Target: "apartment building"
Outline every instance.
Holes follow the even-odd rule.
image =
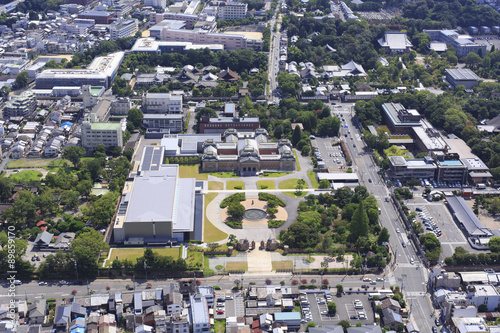
[[[133,9],[131,5],[127,4],[117,4],[113,6],[113,11],[115,14],[117,18],[122,18],[127,16],[132,10]]]
[[[103,144],[107,148],[116,146],[119,147],[123,147],[123,133],[126,127],[126,121],[118,122],[96,122],[84,121],[81,126],[82,142],[82,146],[88,150],[93,151],[99,144]]]
[[[6,103],[3,110],[3,118],[20,117],[26,117],[31,115],[35,110],[37,106],[36,98],[34,93],[30,91],[26,91],[21,94],[13,97],[12,96],[11,100]]]
[[[126,20],[121,20],[114,22],[110,26],[110,36],[111,40],[116,40],[122,38],[133,36],[137,33],[138,29],[138,19],[128,19]]]
[[[177,114],[182,114],[183,110],[182,97],[181,95],[174,95],[167,93],[147,93],[143,98],[142,109],[144,113],[150,113]]]
[[[228,20],[246,18],[248,8],[248,4],[239,2],[221,2],[218,8],[218,19],[223,20]]]
[[[196,294],[190,296],[192,322],[192,333],[206,333],[210,332],[210,326],[208,308],[206,298],[200,294]]]

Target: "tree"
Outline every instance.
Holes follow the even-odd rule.
[[[73,163],[73,165],[77,168],[79,168],[81,159],[85,154],[85,148],[80,146],[69,146],[64,149],[63,154],[63,158],[68,160]]]
[[[309,328],[314,327],[316,327],[316,324],[313,322],[309,322],[306,327],[306,331],[309,332]]]
[[[324,179],[322,179],[319,183],[319,188],[322,189],[327,189],[331,188],[330,182],[328,180]]]
[[[90,193],[93,186],[92,182],[89,180],[82,180],[77,184],[76,189],[81,196],[88,196]]]
[[[208,243],[207,246],[210,250],[211,251],[215,251],[219,245],[219,244],[215,242],[210,242],[212,243]]]
[[[97,263],[100,252],[108,249],[110,246],[103,241],[103,235],[94,229],[88,229],[88,231],[82,233],[73,240],[71,244],[71,248],[77,265],[78,272],[83,276],[96,276],[98,267]]]
[[[358,206],[351,219],[351,224],[350,228],[352,240],[356,240],[360,237],[364,237],[368,236],[368,223],[369,221],[367,213],[364,208],[363,200],[361,201]]]
[[[490,202],[488,207],[488,211],[491,215],[495,216],[496,214],[500,213],[500,198],[498,197],[494,197]]]
[[[239,202],[232,202],[229,206],[227,211],[230,216],[235,219],[241,219],[243,216],[245,212],[245,207]]]
[[[125,156],[129,161],[129,163],[132,159],[132,158],[134,151],[132,148],[126,148],[123,152],[123,156]]]
[[[427,233],[425,234],[420,236],[419,240],[423,247],[427,258],[432,261],[437,261],[441,252],[441,245],[439,240],[435,235],[434,233]]]
[[[389,242],[390,235],[387,229],[387,228],[384,227],[380,232],[377,239],[377,244],[381,245],[384,243],[385,243]]]
[[[16,88],[23,88],[27,86],[28,82],[29,73],[26,71],[22,71],[16,76],[15,83]]]
[[[267,214],[271,217],[273,218],[278,211],[279,210],[275,207],[268,206],[267,209]]]
[[[329,302],[327,306],[328,308],[328,313],[331,315],[335,315],[337,311],[337,308],[336,303],[332,302]]]
[[[302,131],[299,125],[296,125],[292,135],[292,139],[291,140],[293,145],[296,146],[298,143],[302,138]]]
[[[336,286],[337,292],[337,294],[342,294],[343,292],[343,286],[341,284],[337,284]]]
[[[65,206],[68,209],[74,209],[78,207],[79,201],[79,193],[73,190],[69,190],[64,192],[61,198],[61,204]]]
[[[302,193],[302,189],[303,191],[305,184],[306,186],[306,182],[303,179],[299,179],[297,182],[296,189],[298,193]]]
[[[4,201],[8,199],[12,196],[14,186],[12,182],[9,178],[2,177],[1,179],[0,177],[0,200]]]
[[[500,237],[491,237],[488,243],[489,249],[492,251],[490,252],[499,253],[500,251]]]
[[[143,127],[142,126],[143,118],[143,113],[140,109],[134,108],[133,108],[128,111],[128,116],[127,120],[134,126],[134,129]]]

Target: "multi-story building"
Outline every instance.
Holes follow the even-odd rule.
[[[421,159],[406,159],[402,156],[389,156],[390,170],[390,177],[394,179],[403,180],[408,180],[413,178],[420,179],[434,179],[437,168],[432,158],[428,157]]]
[[[111,23],[111,19],[116,17],[116,14],[112,12],[102,11],[86,11],[79,14],[77,18],[88,19],[92,19],[94,20],[96,24],[109,24]]]
[[[3,110],[3,118],[20,117],[27,117],[31,115],[35,110],[37,106],[36,98],[34,93],[30,91],[26,91],[21,94],[13,97],[12,96],[11,100],[6,103]]]
[[[239,2],[220,2],[218,9],[218,19],[223,20],[228,20],[246,18],[248,8],[248,4]]]
[[[495,311],[499,304],[500,300],[500,295],[498,291],[494,286],[490,285],[468,285],[467,288],[467,303],[474,305],[478,307],[482,305],[486,306],[487,311]]]
[[[201,117],[199,123],[199,133],[223,133],[229,129],[234,129],[238,131],[252,132],[260,128],[260,122],[258,117],[239,117],[236,112],[234,117]]]
[[[61,11],[66,12],[70,14],[78,14],[84,11],[84,6],[78,4],[74,4],[69,3],[65,4],[60,5],[60,7]]]
[[[192,333],[206,333],[210,332],[210,326],[208,308],[206,298],[199,294],[195,294],[190,296],[191,311],[192,321],[191,319],[192,327]]]
[[[183,110],[182,97],[181,95],[174,95],[167,93],[146,93],[143,98],[142,109],[144,113],[155,113],[178,114],[182,114]]]
[[[137,33],[138,29],[138,23],[137,19],[128,19],[126,20],[120,20],[113,22],[110,26],[110,34],[111,40],[116,40],[122,38],[133,36]]]
[[[129,15],[129,14],[132,10],[132,6],[127,4],[117,4],[113,6],[113,13],[115,13],[116,17],[119,18],[123,18]]]
[[[144,2],[144,6],[148,6],[156,8],[160,8],[165,9],[167,4],[166,0],[145,0]]]
[[[228,50],[233,50],[245,48],[256,50],[262,50],[263,39],[248,39],[246,36],[238,34],[211,33],[201,29],[192,30],[178,29],[170,29],[170,27],[164,27],[161,31],[161,35],[160,39],[164,41],[168,41],[191,42],[195,44],[220,44],[224,45],[224,48]]]
[[[93,0],[66,0],[66,3],[71,4],[78,4],[84,6],[86,6],[91,5],[89,4],[93,2]]]
[[[204,151],[201,160],[201,164],[202,170],[207,172],[228,171],[232,171],[237,172],[243,175],[252,174],[263,171],[294,171],[296,161],[289,141],[285,139],[274,142],[268,142],[267,131],[264,129],[258,129],[253,132],[238,132],[233,129],[229,129],[224,134],[224,141],[220,142],[216,142],[210,139],[203,143]]]
[[[467,169],[463,162],[459,159],[458,154],[447,154],[439,152],[433,152],[432,155],[437,166],[436,181],[440,182],[444,182],[452,184],[465,184],[467,179]]]
[[[469,177],[469,181],[473,184],[488,183],[493,177],[489,170],[488,166],[480,159],[476,157],[477,158],[463,158],[462,161],[467,168]]]
[[[111,109],[110,111],[111,115],[127,115],[129,110],[132,108],[132,101],[127,97],[120,97],[116,99],[114,99],[111,103]]]
[[[110,88],[120,65],[124,58],[124,52],[118,52],[100,57],[96,57],[86,69],[48,69],[39,74],[36,79],[36,89],[50,89],[56,86],[81,86],[85,85],[98,86],[102,86],[106,89]]]
[[[220,44],[194,44],[190,42],[158,41],[153,38],[149,37],[150,38],[139,38],[135,43],[132,48],[132,53],[151,53],[155,54],[170,53],[185,53],[192,49],[203,49],[207,48],[214,52],[220,51],[224,50],[224,45]]]
[[[163,13],[151,13],[150,17],[150,21],[154,23],[158,23],[165,20],[180,21],[184,22],[186,29],[192,29],[195,23],[199,21],[203,21],[207,19],[207,16],[203,14],[198,14],[200,15],[194,14],[178,13],[172,12],[167,12]]]
[[[143,124],[146,128],[153,129],[169,129],[171,133],[177,133],[183,131],[184,126],[183,125],[183,114],[144,114],[143,120]]]
[[[468,53],[473,52],[477,53],[482,56],[486,55],[486,45],[477,44],[471,36],[467,35],[461,35],[455,30],[425,30],[424,28],[423,32],[429,35],[432,41],[439,41],[447,44],[451,44],[456,50],[457,56],[460,57],[466,56]]]
[[[81,126],[82,146],[92,152],[98,145],[103,144],[107,148],[116,146],[119,147],[123,147],[123,133],[126,127],[126,121],[118,122],[96,122],[84,121]]]

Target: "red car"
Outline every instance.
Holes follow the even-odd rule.
[[[217,310],[217,314],[224,314],[224,310]]]

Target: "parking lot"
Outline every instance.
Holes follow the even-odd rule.
[[[346,168],[346,163],[340,145],[332,146],[332,138],[321,138],[317,137],[315,140],[322,158],[322,160],[325,164],[325,167],[329,169],[336,169],[338,170]]]
[[[344,319],[349,321],[354,326],[357,322],[361,322],[364,324],[373,324],[375,319],[371,305],[367,295],[363,294],[344,295],[341,297],[337,297],[333,294],[330,299],[326,298],[323,292],[307,293],[307,303],[301,302],[302,308],[302,316],[307,322],[311,321],[317,325],[333,325]],[[330,300],[337,304],[337,313],[333,316],[329,315],[327,305]],[[355,302],[356,300],[360,301],[361,306],[355,306]],[[310,316],[308,316],[304,309],[309,309]],[[364,314],[365,319],[362,319]]]
[[[245,317],[244,301],[243,297],[240,293],[224,292],[217,291],[216,294],[214,304],[214,319],[224,319],[227,317]]]
[[[470,247],[461,229],[457,225],[450,214],[444,202],[445,201],[433,202],[429,202],[423,198],[416,198],[409,201],[407,205],[410,209],[418,214],[417,207],[422,209],[422,213],[435,223],[437,227],[442,233],[442,235],[438,237],[441,243],[443,251],[442,257],[450,256],[454,253],[454,249],[459,246],[463,247],[466,251],[475,252],[475,250]],[[424,229],[426,228],[421,216],[417,216],[417,220],[421,222]],[[432,232],[431,230],[425,230],[425,232]]]

